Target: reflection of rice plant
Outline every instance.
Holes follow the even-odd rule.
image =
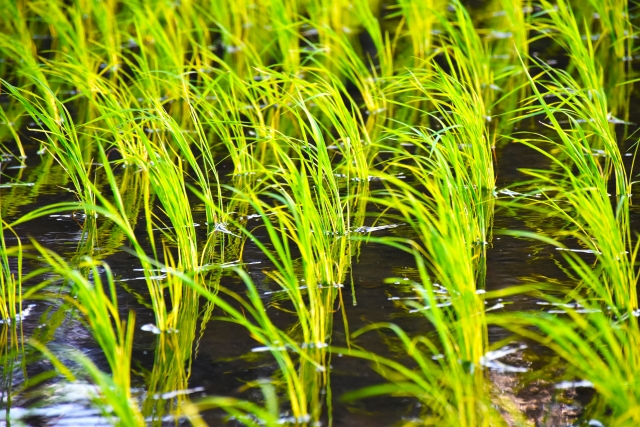
[[[22,265],[22,248],[19,237],[16,235],[18,246],[9,249],[6,244],[5,231],[10,233],[13,231],[3,220],[0,229],[0,268],[2,272],[0,275],[0,320],[2,324],[9,325],[13,323],[21,317],[22,307],[22,282],[23,278]],[[16,256],[16,267],[12,267],[10,259]]]

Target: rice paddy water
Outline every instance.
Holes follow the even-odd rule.
[[[0,317],[0,425],[388,426],[640,426],[640,310],[637,291],[640,218],[633,196],[636,181],[637,115],[638,4],[619,0],[418,1],[338,0],[126,0],[0,0]]]

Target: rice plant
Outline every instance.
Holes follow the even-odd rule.
[[[111,372],[110,376],[100,371],[90,359],[78,353],[75,358],[87,371],[103,395],[101,404],[107,417],[113,417],[115,425],[143,425],[144,421],[131,395],[130,377],[131,373],[131,352],[135,316],[131,313],[126,321],[120,319],[114,280],[108,266],[102,266],[90,259],[85,260],[86,265],[92,272],[93,284],[78,270],[73,269],[57,255],[34,243],[36,248],[47,262],[53,271],[74,287],[77,299],[76,305],[89,325],[90,329],[98,344],[103,350]],[[77,378],[57,360],[55,356],[35,341],[33,345],[41,350],[50,357],[62,374],[72,381]],[[104,289],[99,266],[104,269],[108,290]]]

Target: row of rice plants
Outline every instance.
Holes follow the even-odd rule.
[[[637,292],[638,274],[635,266],[639,247],[633,241],[629,220],[631,184],[622,160],[621,143],[617,139],[614,126],[618,120],[611,114],[612,108],[620,108],[605,87],[609,72],[597,58],[588,27],[582,29],[568,4],[560,1],[554,10],[549,3],[543,3],[546,12],[539,26],[556,30],[550,36],[569,52],[573,74],[540,63],[540,75],[528,76],[534,93],[530,106],[525,109],[527,115],[544,115],[552,136],[535,136],[523,141],[550,158],[551,171],[528,171],[543,199],[531,198],[518,202],[528,209],[539,209],[551,216],[558,216],[568,225],[562,234],[554,236],[532,236],[564,250],[562,255],[579,285],[563,298],[546,297],[554,304],[559,304],[566,312],[566,316],[536,313],[517,313],[491,319],[525,337],[533,338],[552,349],[572,367],[577,377],[587,381],[598,393],[585,413],[609,425],[631,425],[638,422],[638,393],[635,380],[638,352]],[[555,239],[569,239],[596,256],[595,262],[589,263]],[[615,195],[607,194],[611,187],[615,188]]]

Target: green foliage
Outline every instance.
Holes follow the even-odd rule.
[[[23,166],[35,140],[43,157],[36,177],[19,174],[1,187],[0,305],[3,357],[10,364],[26,357],[19,326],[25,302],[40,297],[67,311],[61,299],[72,305],[106,358],[110,373],[103,373],[90,358],[76,353],[70,360],[98,386],[96,402],[113,425],[161,425],[167,416],[186,417],[196,426],[206,425],[200,412],[218,408],[243,425],[312,425],[332,421],[331,360],[336,352],[367,361],[385,382],[346,393],[344,401],[381,396],[410,396],[422,403],[419,425],[509,426],[525,416],[500,399],[485,360],[491,348],[487,325],[497,325],[546,346],[592,384],[598,394],[583,412],[619,425],[638,423],[637,351],[637,246],[630,224],[631,182],[616,124],[625,124],[634,79],[630,65],[636,36],[627,1],[591,1],[579,9],[566,2],[492,1],[480,12],[455,1],[404,1],[388,4],[376,0],[144,1],[22,1],[0,0],[0,90],[0,147],[3,155],[17,154]],[[512,235],[563,248],[558,261],[574,282],[566,295],[546,284],[535,287],[537,297],[554,304],[581,304],[563,316],[524,312],[486,314],[489,298],[534,290],[526,285],[501,292],[485,292],[486,257],[492,243],[498,157],[507,141],[524,144],[543,156],[548,168],[527,170],[531,192],[502,205],[520,212],[535,211],[564,224],[551,234],[511,231]],[[352,269],[364,244],[382,244],[409,254],[415,263],[414,295],[406,307],[429,326],[414,337],[391,322],[370,324],[351,334],[343,286],[350,281],[353,305],[357,299]],[[213,395],[192,403],[186,393],[197,380],[191,377],[191,365],[207,322],[232,322],[244,327],[277,371],[269,378],[248,382],[246,389],[259,388],[263,396],[256,401]],[[147,395],[136,403],[131,378],[134,316],[122,317],[115,294],[129,288],[109,270],[110,257],[126,245],[142,267],[146,290],[134,296],[143,308],[152,310],[157,334],[153,368],[140,374]],[[71,254],[57,255],[36,238],[25,248],[21,227],[33,220],[69,213],[80,220],[79,244]],[[364,334],[391,332],[413,367],[358,346]],[[72,188],[76,199],[22,212],[37,198],[45,181]],[[62,362],[44,333],[31,342],[71,382],[82,376]],[[263,281],[258,282],[244,264],[248,247],[264,256]],[[528,48],[548,44],[543,55],[566,54],[568,66],[556,69]],[[596,256],[591,264],[564,246],[570,240]],[[58,281],[74,298],[59,298],[49,288]],[[345,349],[332,345],[337,333],[346,336]],[[403,233],[371,234],[401,224]],[[334,316],[342,316],[345,331],[334,331]],[[238,279],[240,291],[225,284],[227,276]],[[614,203],[606,192],[615,187]]]

